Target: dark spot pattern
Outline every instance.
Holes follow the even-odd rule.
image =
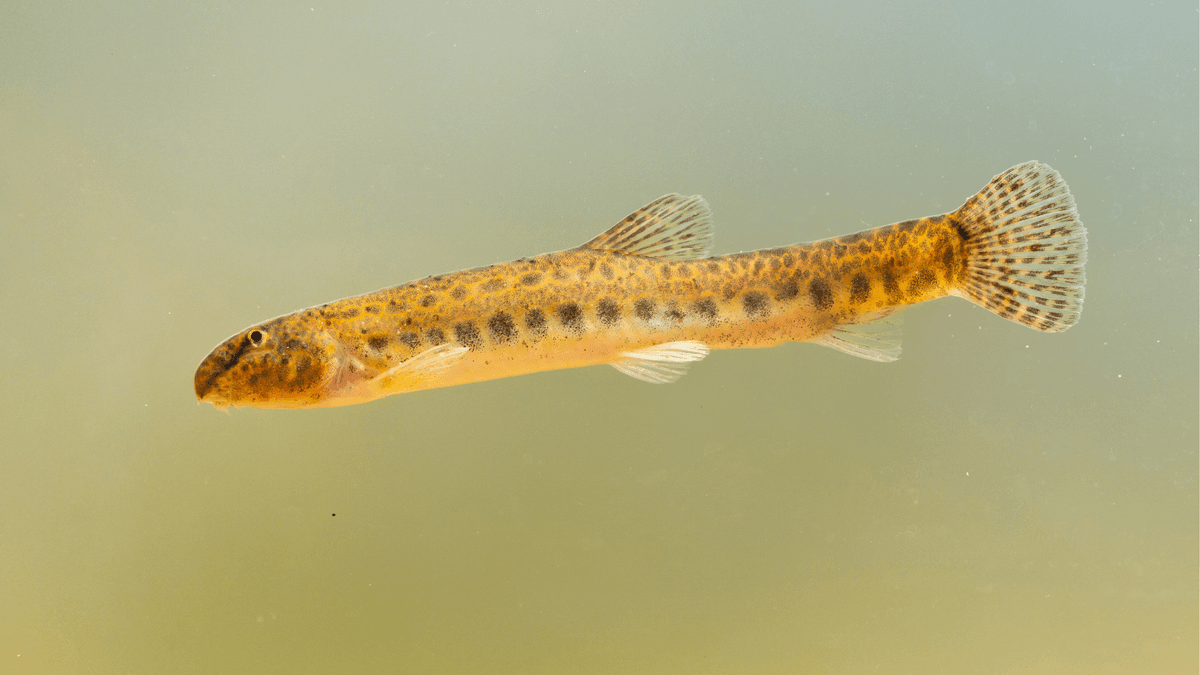
[[[427,308],[434,304],[436,300],[436,296],[432,294],[427,294],[420,299],[420,305]]]
[[[539,338],[544,336],[547,331],[546,318],[542,310],[537,308],[532,308],[526,313],[525,320],[526,325],[534,336]]]
[[[383,350],[389,344],[389,338],[385,335],[376,335],[368,338],[368,345],[373,349],[377,351]]]
[[[363,310],[371,314],[378,314],[380,310],[380,306],[371,304],[373,305],[366,305]]]
[[[795,279],[790,279],[780,287],[776,296],[776,300],[781,301],[786,301],[795,298],[799,293],[799,285]]]
[[[831,308],[834,304],[833,295],[829,283],[825,280],[821,278],[816,278],[811,281],[809,287],[809,294],[815,307],[821,310],[826,310]]]
[[[715,301],[710,298],[704,298],[694,303],[695,311],[702,317],[710,322],[716,319],[718,315],[718,309]]]
[[[583,329],[583,313],[579,305],[574,303],[568,303],[558,307],[556,313],[561,324],[566,328],[574,332],[581,332]]]
[[[528,273],[520,277],[519,282],[524,285],[534,285],[540,282],[542,275],[539,273]]]
[[[923,294],[936,285],[936,277],[933,271],[928,269],[922,269],[916,273],[909,287],[909,293],[914,296],[918,296]]]
[[[871,285],[869,280],[864,273],[858,273],[851,279],[851,286],[850,301],[855,304],[863,303],[869,298],[871,290]]]
[[[605,298],[598,303],[597,312],[598,318],[603,325],[610,326],[619,322],[621,318],[621,310],[618,304],[611,299]]]
[[[942,265],[944,269],[944,273],[948,282],[953,282],[956,275],[955,255],[954,248],[946,243],[942,255]]]
[[[634,313],[636,317],[644,321],[649,321],[653,316],[655,308],[655,304],[653,300],[643,298],[634,302]]]
[[[444,331],[438,327],[431,327],[426,332],[426,336],[429,342],[434,346],[446,343],[447,341]]]
[[[407,331],[399,334],[398,336],[398,340],[409,348],[417,348],[421,343],[421,337],[416,333]]]
[[[902,296],[899,285],[895,277],[894,272],[890,269],[884,269],[882,274],[884,289],[890,302],[894,303],[898,303]]]
[[[518,333],[515,323],[510,315],[504,312],[498,312],[489,318],[487,323],[489,331],[493,339],[497,342],[503,344],[513,341],[518,337]]]
[[[479,349],[482,345],[482,338],[478,329],[472,321],[466,321],[455,324],[454,331],[456,340],[461,344],[471,349]]]
[[[458,300],[462,300],[467,294],[465,287],[461,286],[457,286],[450,291],[450,295],[453,299]]]
[[[753,319],[758,319],[765,318],[769,312],[769,301],[765,293],[757,291],[749,291],[743,297],[743,307],[746,314]]]

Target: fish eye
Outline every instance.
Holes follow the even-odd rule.
[[[256,329],[251,331],[248,336],[250,341],[255,345],[261,344],[266,335],[260,330]]]

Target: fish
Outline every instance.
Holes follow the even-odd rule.
[[[1033,160],[1005,170],[952,213],[906,221],[821,241],[710,257],[714,232],[710,207],[702,197],[671,194],[656,199],[578,248],[430,277],[294,312],[246,328],[216,346],[194,372],[197,401],[215,406],[296,409],[354,405],[393,395],[551,370],[606,364],[638,380],[663,385],[677,380],[713,350],[770,347],[786,342],[812,342],[872,361],[893,362],[901,353],[900,309],[947,296],[961,297],[1002,317],[1043,332],[1062,332],[1078,322],[1084,297],[1087,235],[1068,187],[1056,170]]]

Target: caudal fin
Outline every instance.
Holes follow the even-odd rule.
[[[1013,167],[999,175],[953,214],[966,231],[966,274],[953,292],[1005,318],[1048,333],[1064,331],[1078,321],[1084,297],[1087,233],[1078,216],[1074,200],[1060,174],[1047,165],[1032,161]]]

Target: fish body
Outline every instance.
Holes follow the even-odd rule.
[[[788,341],[816,342],[871,360],[892,361],[900,354],[895,312],[905,306],[950,295],[962,296],[1010,319],[1044,331],[1062,331],[1077,321],[1083,297],[1086,235],[1064,181],[1048,166],[1029,162],[1001,174],[954,213],[902,222],[829,240],[706,258],[712,239],[711,213],[703,198],[668,195],[654,201],[579,248],[427,278],[285,315],[243,330],[214,349],[197,370],[193,386],[199,399],[217,405],[287,408],[326,407],[361,403],[388,395],[556,369],[609,364],[638,379],[660,383],[674,381],[711,350],[771,346]]]

